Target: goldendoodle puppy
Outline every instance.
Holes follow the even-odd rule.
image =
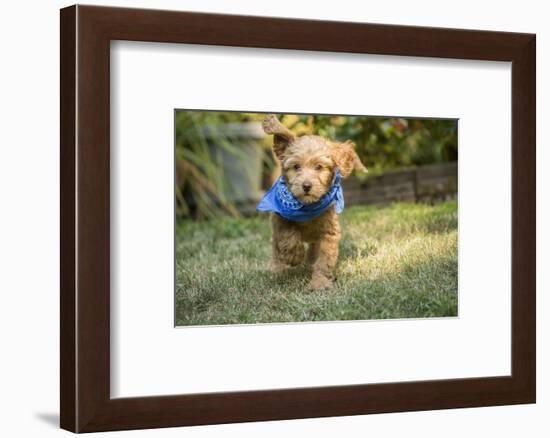
[[[312,277],[308,287],[315,289],[331,287],[334,277],[333,273],[337,262],[341,232],[338,217],[344,207],[343,193],[340,183],[342,178],[348,177],[353,170],[366,170],[356,153],[354,144],[350,142],[341,143],[328,140],[318,136],[308,135],[297,137],[289,130],[273,115],[268,115],[263,122],[263,128],[266,133],[274,135],[273,151],[281,163],[282,175],[266,194],[257,207],[257,211],[272,212],[272,270],[278,272],[306,261],[312,268]],[[307,243],[307,255],[305,249]]]

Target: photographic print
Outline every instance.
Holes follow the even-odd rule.
[[[273,114],[185,110],[175,110],[175,277],[175,326],[187,326],[446,317],[457,317],[458,311],[458,120],[418,118],[313,114]]]

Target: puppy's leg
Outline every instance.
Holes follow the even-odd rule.
[[[272,221],[272,259],[271,270],[274,272],[279,272],[302,263],[305,256],[304,245],[301,237],[301,233],[295,225],[274,215]]]
[[[307,254],[306,258],[308,266],[313,266],[315,263],[318,257],[319,253],[319,246],[318,242],[310,242],[308,246]]]
[[[312,267],[313,269],[312,278],[309,284],[309,288],[314,289],[319,289],[331,287],[334,277],[333,273],[338,259],[340,233],[331,233],[329,234],[324,234],[316,244],[317,248],[317,257]]]

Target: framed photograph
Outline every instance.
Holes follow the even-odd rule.
[[[85,432],[530,403],[535,403],[535,35],[526,34],[84,6],[61,9],[61,427],[74,432]]]

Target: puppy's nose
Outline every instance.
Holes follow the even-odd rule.
[[[311,190],[312,186],[313,185],[309,182],[305,182],[302,184],[304,192],[307,193]]]

